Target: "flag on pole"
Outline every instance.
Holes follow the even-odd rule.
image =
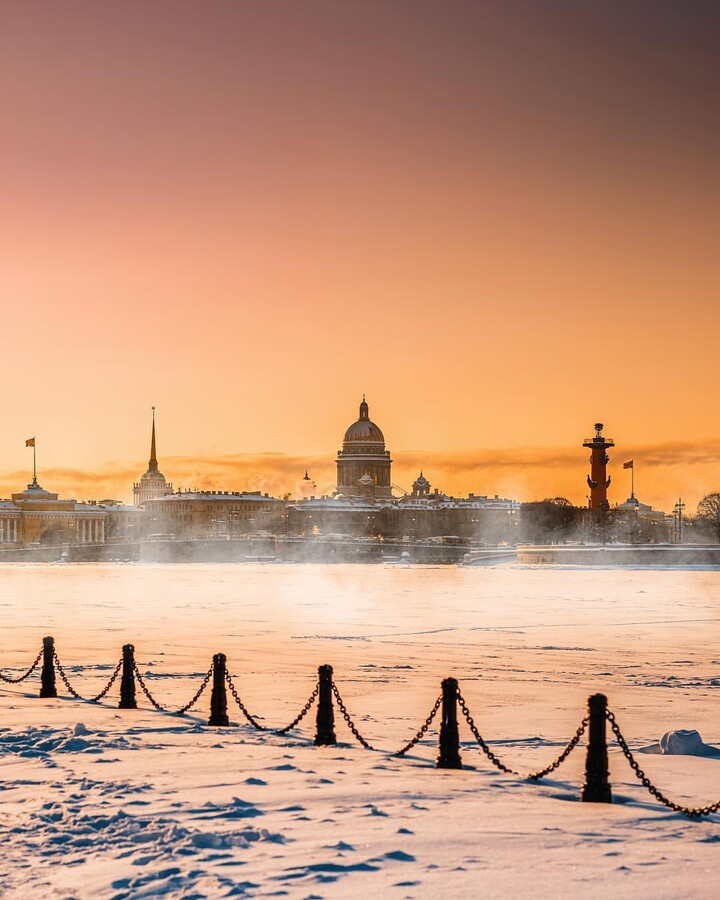
[[[26,440],[25,445],[27,447],[35,447],[35,437],[33,437]]]
[[[634,469],[634,460],[629,460],[631,461],[624,462],[623,465],[623,469]]]

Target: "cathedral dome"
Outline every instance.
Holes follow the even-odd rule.
[[[363,397],[359,412],[359,419],[350,426],[345,433],[344,440],[345,443],[369,442],[384,444],[384,436],[380,428],[369,419],[369,408],[367,403]]]

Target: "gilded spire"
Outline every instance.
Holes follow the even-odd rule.
[[[153,405],[152,410],[152,425],[151,450],[149,464],[149,471],[154,472],[158,471],[158,464],[156,450],[155,418],[155,408]]]

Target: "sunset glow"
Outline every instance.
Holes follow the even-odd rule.
[[[599,419],[613,438],[611,504],[630,494],[622,460],[635,457],[637,493],[666,511],[682,495],[691,512],[704,492],[720,489],[718,395],[718,109],[713,6],[642,2],[633,4],[422,2],[112,3],[7,0],[0,11],[0,91],[6,120],[1,152],[0,283],[4,329],[0,492],[4,496],[27,482],[32,463],[24,440],[37,434],[40,480],[70,496],[127,498],[148,457],[150,405],[157,405],[161,468],[176,485],[294,491],[307,466],[320,490],[333,482],[335,453],[365,391],[395,460],[394,481],[406,488],[422,466],[434,487],[531,499],[562,494],[583,505],[588,457],[581,444]]]

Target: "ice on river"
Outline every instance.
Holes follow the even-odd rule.
[[[123,643],[135,643],[138,665],[150,690],[171,707],[190,699],[217,651],[222,651],[246,705],[268,727],[284,726],[296,715],[313,688],[319,663],[332,663],[342,695],[363,734],[379,750],[360,749],[336,712],[339,747],[314,748],[312,715],[285,737],[257,733],[231,705],[232,728],[206,728],[208,695],[183,719],[155,712],[139,693],[140,710],[118,710],[116,690],[97,705],[62,697],[40,701],[37,676],[19,686],[0,684],[0,895],[7,897],[101,898],[262,896],[311,897],[497,897],[715,897],[720,844],[720,816],[695,822],[666,810],[645,792],[614,745],[609,756],[614,805],[579,804],[585,748],[581,745],[558,771],[539,784],[529,784],[493,769],[461,722],[463,771],[436,770],[436,727],[402,760],[390,755],[416,732],[438,695],[441,677],[455,675],[482,734],[506,763],[523,772],[543,765],[558,754],[581,721],[589,693],[604,691],[632,747],[644,749],[642,768],[674,800],[695,805],[720,799],[720,758],[652,752],[665,732],[696,729],[708,745],[720,745],[717,695],[720,684],[720,572],[341,566],[281,566],[15,565],[0,568],[0,666],[7,675],[20,675],[50,633],[73,686],[87,695],[99,692],[115,667]]]

